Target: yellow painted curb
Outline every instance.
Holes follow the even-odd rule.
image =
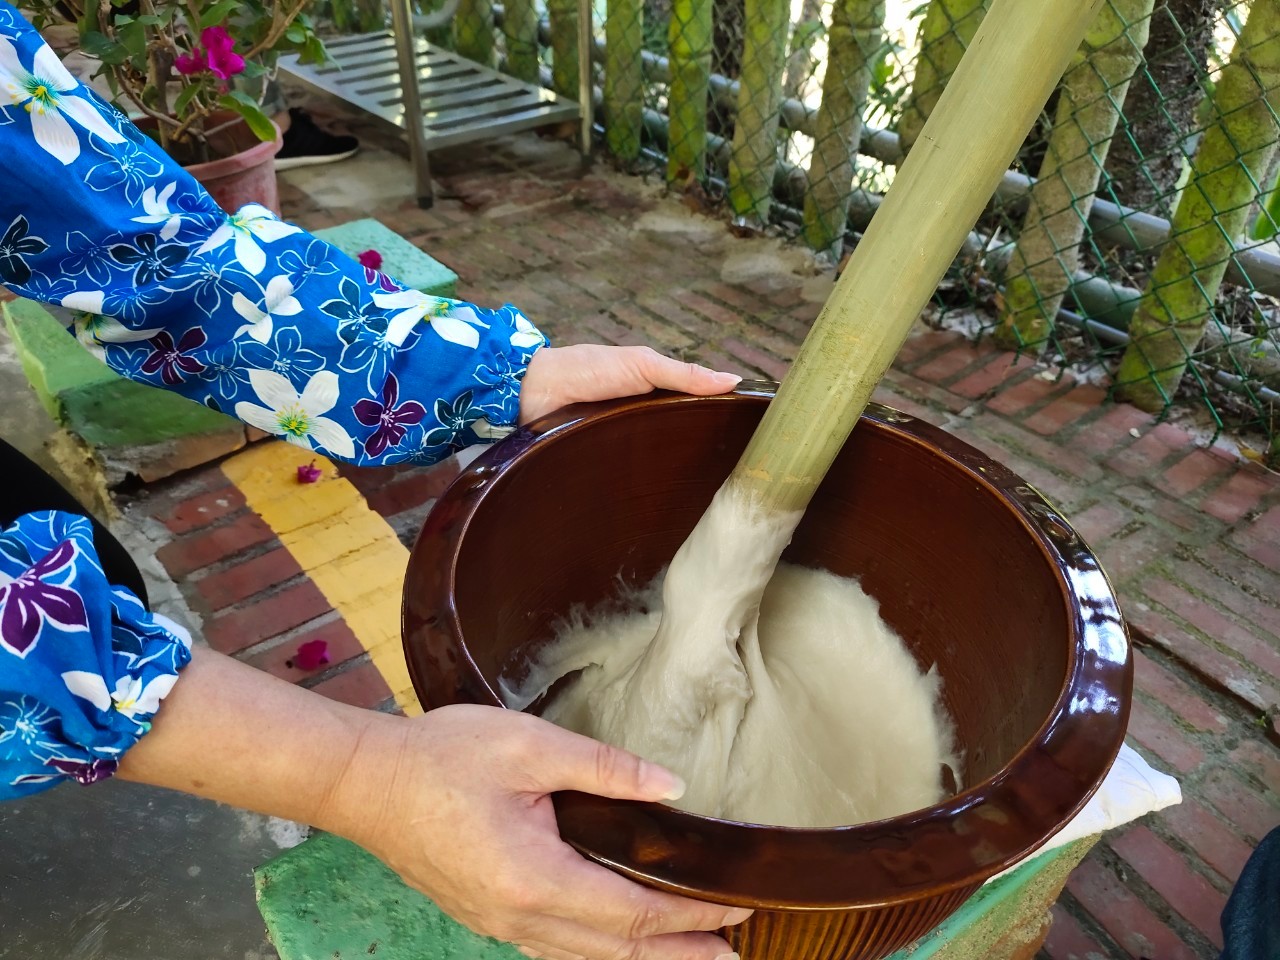
[[[223,462],[222,471],[242,493],[250,509],[266,523],[359,640],[395,698],[397,705],[409,716],[423,712],[413,690],[402,648],[400,625],[401,591],[409,554],[385,520],[367,506],[362,494],[324,457],[286,442],[271,441],[255,445]],[[302,486],[297,479],[297,467],[314,462],[324,472],[316,483]]]

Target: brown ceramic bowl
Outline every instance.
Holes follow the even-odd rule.
[[[663,806],[564,794],[556,799],[562,835],[585,855],[647,885],[716,902],[757,908],[751,920],[727,933],[744,960],[876,960],[917,939],[948,916],[987,879],[1033,852],[1079,811],[1106,776],[1126,731],[1132,684],[1131,651],[1113,592],[1094,555],[1050,504],[1010,471],[938,428],[873,404],[834,463],[797,532],[786,558],[859,579],[924,667],[937,662],[962,749],[964,791],[939,804],[887,820],[833,829],[789,829],[712,819]],[[747,383],[732,396],[703,399],[666,395],[566,409],[514,434],[478,459],[437,502],[412,552],[404,593],[404,641],[415,688],[427,708],[461,701],[498,705],[498,675],[517,675],[573,604],[601,601],[615,589],[617,575],[645,582],[669,562],[742,452],[773,393],[773,385]]]

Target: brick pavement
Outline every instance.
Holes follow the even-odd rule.
[[[876,395],[881,401],[936,423],[997,457],[1057,501],[1099,553],[1120,593],[1137,642],[1137,689],[1130,741],[1156,766],[1180,778],[1187,801],[1107,839],[1078,870],[1058,906],[1043,956],[1054,960],[1141,957],[1157,960],[1216,956],[1218,912],[1249,851],[1280,819],[1280,758],[1276,711],[1280,672],[1280,478],[1238,458],[1225,440],[1205,448],[1188,429],[1106,401],[1104,390],[921,324]],[[582,176],[570,149],[529,138],[510,139],[476,156],[457,152],[434,159],[443,194],[432,211],[420,211],[407,198],[383,198],[363,208],[326,206],[313,173],[304,191],[291,176],[281,190],[287,215],[313,229],[372,214],[444,262],[461,276],[460,295],[484,303],[515,302],[560,342],[638,343],[751,376],[780,377],[817,311],[810,272],[769,268],[749,282],[723,280],[742,243],[640,182],[597,168]],[[389,690],[341,619],[215,466],[146,490],[131,508],[164,522],[173,538],[158,554],[203,622],[209,642],[282,677],[365,706],[393,709]],[[457,467],[449,463],[428,471],[394,468],[341,471],[407,543]],[[328,640],[332,662],[306,674],[291,663],[298,645],[316,637]],[[359,176],[354,164],[333,168],[333,176]]]

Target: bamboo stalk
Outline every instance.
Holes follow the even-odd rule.
[[[791,45],[786,64],[784,80],[784,99],[803,99],[803,89],[816,68],[812,50],[823,29],[823,6],[821,0],[802,0],[802,7],[799,19],[792,32]]]
[[[577,0],[546,0],[550,30],[553,88],[557,94],[576,101],[579,95],[578,16]]]
[[[975,34],[985,14],[988,0],[931,0],[921,25],[919,50],[911,90],[896,128],[905,153],[913,145]]]
[[[1122,395],[1146,411],[1161,411],[1171,399],[1203,337],[1235,245],[1241,240],[1252,201],[1277,145],[1276,111],[1280,109],[1280,0],[1255,0],[1230,59],[1215,88],[1212,101],[1214,123],[1205,133],[1192,161],[1192,180],[1184,191],[1172,221],[1171,237],[1149,279],[1143,299],[1130,325],[1131,340],[1115,376]]]
[[[1055,318],[1077,267],[1089,214],[1132,78],[1144,60],[1142,52],[1148,39],[1154,0],[1112,0],[1093,24],[1063,79],[1055,123],[1017,242],[996,333],[996,341],[1009,349],[1028,349],[1038,354],[1048,342]]]
[[[745,32],[737,114],[729,172],[729,202],[735,214],[757,225],[767,224],[772,192],[773,175],[778,161],[777,136],[790,6],[789,0],[745,0],[744,11]]]
[[[713,43],[713,0],[674,0],[669,28],[669,63],[671,75],[668,110],[670,118],[668,160],[668,179],[673,181],[690,176],[700,181],[705,175],[708,97]]]
[[[493,66],[495,51],[492,0],[460,0],[454,23],[455,49],[460,55],[487,66]]]
[[[634,161],[639,155],[642,137],[644,98],[643,47],[643,0],[609,0],[605,24],[606,48],[603,93],[606,145],[615,156],[626,162]]]
[[[521,80],[535,84],[539,82],[538,15],[534,0],[504,0],[502,24],[506,48],[506,71]]]
[[[816,250],[839,255],[845,229],[849,196],[862,133],[862,117],[870,86],[872,65],[884,41],[885,0],[837,0],[832,10],[832,23],[828,38],[828,62],[814,135],[814,147],[809,169],[809,192],[805,200],[804,221],[805,240]]]
[[[917,148],[906,158],[884,202],[850,260],[833,293],[804,342],[791,369],[727,483],[771,515],[802,511],[858,420],[871,395],[1001,179],[1104,0],[996,0],[924,128]]]

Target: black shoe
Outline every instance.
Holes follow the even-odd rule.
[[[354,155],[359,150],[359,142],[355,137],[332,135],[318,128],[306,112],[297,107],[289,109],[290,126],[282,135],[282,147],[275,159],[276,170],[285,170],[305,166],[326,164],[341,161]]]

